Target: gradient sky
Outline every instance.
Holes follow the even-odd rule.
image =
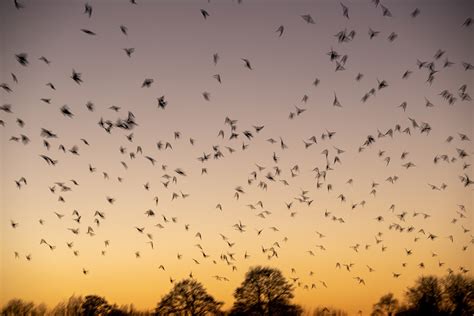
[[[137,1],[137,6],[125,1],[91,1],[92,17],[83,14],[85,1],[21,1],[26,8],[16,11],[12,1],[0,2],[1,63],[0,82],[8,84],[13,92],[0,91],[1,104],[12,104],[12,115],[1,111],[0,184],[1,222],[0,305],[15,297],[53,305],[72,294],[97,293],[118,304],[133,302],[138,308],[152,308],[171,287],[170,277],[179,280],[191,273],[217,298],[232,306],[232,294],[251,265],[267,265],[281,269],[287,278],[298,278],[294,300],[306,308],[334,305],[353,314],[360,310],[367,314],[380,296],[392,290],[398,297],[421,274],[444,275],[447,270],[474,269],[472,246],[472,230],[473,186],[465,187],[458,176],[472,175],[472,168],[463,169],[463,163],[472,164],[472,157],[459,158],[457,148],[473,156],[473,142],[460,140],[459,132],[473,139],[473,101],[462,101],[457,90],[464,84],[472,96],[473,70],[464,70],[462,63],[473,63],[473,27],[461,26],[473,11],[473,1],[381,1],[393,16],[387,17],[370,1],[342,1],[349,9],[349,19],[345,18],[339,1],[189,1]],[[115,127],[109,135],[97,125],[99,119],[124,118],[130,110],[139,125],[130,132]],[[327,53],[332,49],[348,57],[343,71],[336,71]],[[325,148],[332,169],[318,190],[313,168],[326,169]],[[201,163],[196,159],[204,153],[213,153],[212,145],[218,145],[225,157]],[[344,29],[357,32],[352,42],[339,43],[334,35]],[[43,145],[41,127],[57,133],[49,151]],[[430,70],[417,67],[417,60],[434,63],[435,79],[431,85],[426,80]],[[376,137],[397,125],[411,128],[411,135],[395,132],[393,137]],[[174,176],[176,167],[188,173],[165,188],[163,174]],[[412,127],[409,118],[428,123],[432,129],[428,135]],[[230,130],[224,118],[236,119],[238,139],[229,140]],[[73,191],[50,193],[54,182],[65,182]],[[79,156],[57,150],[60,144],[79,147]],[[282,172],[275,183],[265,177],[277,164]],[[452,106],[439,95],[445,89],[458,98]],[[309,207],[295,199],[304,189],[312,203]],[[266,140],[281,137],[289,148],[284,150]],[[48,166],[38,155],[45,154],[59,161],[56,166]],[[32,140],[27,146],[9,139],[24,134]],[[410,233],[388,229],[394,223],[415,229]],[[17,63],[15,54],[28,53],[28,66]],[[164,95],[169,104],[164,111],[157,108],[157,98]],[[73,69],[82,74],[83,83],[78,85],[70,78]],[[337,263],[355,263],[351,272],[334,268]],[[377,142],[358,152],[368,135],[373,135]],[[96,209],[106,214],[99,227],[93,222]],[[64,117],[59,110],[66,103],[74,114],[73,118]],[[433,157],[444,154],[456,161],[433,163]],[[236,254],[231,266],[219,258],[228,252]],[[171,142],[173,150],[157,150],[156,142]],[[273,247],[279,255],[270,259],[260,249]],[[154,250],[145,234],[137,233],[136,226],[153,235]],[[364,103],[360,98],[373,87],[377,92]],[[245,192],[236,201],[233,188],[241,185]],[[140,88],[145,77],[155,79],[150,88]],[[318,142],[305,150],[304,142],[314,135]],[[135,152],[140,145],[144,152],[131,161],[128,152]],[[29,183],[18,189],[14,181],[24,176]],[[300,16],[310,13],[316,24],[307,24]],[[307,111],[289,120],[295,106]],[[232,226],[240,221],[247,226],[243,234]],[[73,220],[73,209],[83,216],[80,225]],[[337,132],[330,140],[321,137],[327,130]],[[191,194],[171,201],[172,192]],[[85,108],[88,100],[96,104],[94,113]],[[164,223],[162,216],[177,218],[177,223]],[[249,141],[241,132],[251,130],[255,137]],[[446,190],[432,190],[428,184],[439,186],[446,183]],[[381,32],[370,41],[368,28]],[[255,170],[258,178],[250,186],[247,181]],[[56,247],[53,251],[39,241],[43,238]],[[413,217],[414,211],[429,214],[430,218]],[[241,58],[249,59],[253,70],[246,69]],[[275,31],[282,24],[286,28],[281,38]],[[438,61],[433,57],[439,49],[446,52]],[[300,171],[292,178],[290,169],[297,164]],[[343,108],[332,106],[335,93]],[[122,49],[136,48],[130,59]],[[386,179],[397,174],[399,180],[392,185]],[[155,166],[145,159],[146,154],[158,160]],[[392,43],[387,39],[392,31],[399,35]],[[378,90],[378,81],[387,81],[388,87]],[[156,217],[146,217],[145,210],[154,209]],[[209,257],[204,259],[196,244],[200,244]],[[85,35],[80,29],[93,30],[97,36]],[[211,15],[205,20],[199,11],[204,8]],[[121,34],[120,24],[128,27],[128,36]],[[417,167],[406,169],[401,165],[412,161]],[[219,234],[225,235],[234,245],[230,248]],[[88,225],[94,228],[95,236],[86,235]],[[43,55],[52,62],[48,65],[37,59]],[[375,196],[370,194],[373,182],[378,183]],[[465,218],[460,218],[460,205],[465,205]],[[344,219],[344,224],[331,220],[332,215]],[[260,181],[267,183],[267,191],[257,187]],[[413,72],[408,79],[401,79],[407,69]],[[421,13],[414,19],[410,15],[417,7]],[[210,92],[210,102],[203,99],[202,92]],[[254,124],[266,126],[257,135]],[[272,213],[263,218],[256,215],[265,210]],[[213,275],[227,277],[229,281],[217,281]],[[439,236],[434,241],[427,239],[429,232]],[[107,196],[117,199],[113,206],[106,201]],[[443,68],[446,58],[456,64]],[[24,127],[17,126],[17,117],[26,122]],[[380,231],[382,242],[376,245],[375,237]],[[359,285],[355,278],[362,277],[367,285]],[[272,161],[273,152],[281,159],[276,164]],[[407,211],[405,222],[396,216]],[[337,198],[340,194],[347,196],[344,204]],[[397,106],[407,101],[406,112]],[[400,157],[403,151],[410,152],[404,161]],[[349,248],[360,243],[359,253]],[[41,98],[51,98],[51,104],[42,103]],[[181,139],[174,140],[175,131],[181,132]],[[201,167],[207,167],[208,175],[201,175]],[[81,228],[76,236],[68,228]],[[221,57],[214,66],[213,53]],[[336,154],[342,164],[332,164]],[[405,255],[405,248],[414,251],[412,256]],[[219,130],[225,131],[225,139],[218,137]],[[124,137],[133,132],[133,143]],[[212,77],[220,73],[222,84]],[[364,75],[360,81],[354,80],[359,72]],[[225,145],[237,150],[230,155]],[[120,106],[118,114],[108,107]],[[101,172],[107,172],[111,179],[105,180]],[[53,212],[65,214],[60,221]],[[104,240],[110,240],[110,247],[104,248]],[[427,99],[436,106],[425,107]],[[89,164],[98,169],[90,174]],[[346,151],[338,155],[335,146]],[[291,211],[284,204],[293,201]],[[255,164],[266,168],[259,173]],[[55,91],[45,85],[52,81]],[[352,209],[351,204],[367,202]],[[392,157],[387,167],[384,157]],[[19,224],[13,230],[11,220]],[[75,242],[72,250],[66,242]],[[83,267],[91,272],[83,276]],[[262,200],[264,209],[255,204]],[[288,180],[288,187],[278,180]]]

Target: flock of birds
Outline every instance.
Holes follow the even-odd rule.
[[[262,261],[277,258],[288,239],[277,226],[257,227],[253,223],[236,220],[232,228],[237,233],[246,234],[250,240],[257,240],[267,230],[281,237],[270,244],[261,246],[261,254],[252,254],[245,250],[237,250],[239,246],[231,237],[216,233],[215,238],[222,239],[225,249],[221,254],[206,249],[202,232],[194,231],[186,219],[161,213],[160,202],[192,198],[200,192],[183,192],[179,185],[183,180],[199,182],[198,176],[206,176],[212,169],[213,161],[221,160],[237,152],[245,152],[254,140],[265,135],[265,121],[243,129],[236,118],[224,117],[222,129],[216,131],[215,144],[208,148],[201,148],[202,155],[190,158],[202,163],[198,170],[185,170],[177,165],[173,167],[160,163],[157,152],[170,151],[183,139],[194,148],[200,146],[198,138],[186,137],[179,131],[174,131],[172,141],[157,141],[155,149],[143,147],[134,136],[141,123],[132,109],[124,110],[117,106],[110,106],[110,118],[97,117],[97,133],[104,133],[112,137],[123,137],[123,145],[118,148],[118,159],[115,153],[110,153],[111,163],[118,160],[126,173],[132,163],[148,164],[159,169],[161,179],[157,187],[153,181],[144,181],[142,189],[155,194],[149,208],[142,211],[142,217],[134,219],[138,223],[145,219],[159,219],[152,229],[141,225],[130,223],[130,229],[142,236],[150,251],[156,251],[154,232],[167,229],[174,224],[184,225],[184,231],[194,234],[199,255],[192,258],[194,265],[207,261],[227,265],[230,270],[229,275],[212,275],[218,281],[229,281],[243,260],[261,255]],[[338,131],[326,129],[320,135],[307,137],[299,145],[287,142],[284,135],[264,136],[271,149],[263,158],[269,161],[267,165],[256,163],[252,169],[243,171],[248,176],[246,182],[235,186],[228,194],[252,212],[264,223],[273,215],[263,200],[249,202],[245,195],[250,191],[271,192],[275,186],[294,187],[300,175],[309,173],[314,180],[313,187],[299,189],[300,193],[280,203],[288,213],[288,227],[301,209],[318,209],[313,192],[331,193],[343,187],[357,185],[357,178],[348,178],[345,184],[334,183],[332,179],[348,152],[356,154],[368,151],[375,162],[381,160],[387,166],[399,165],[400,171],[417,169],[417,162],[411,159],[410,152],[390,153],[377,144],[384,138],[394,139],[413,134],[431,136],[432,127],[430,123],[408,116],[406,121],[380,129],[374,128],[373,133],[363,137],[355,148],[339,148],[336,143]],[[421,239],[433,241],[448,240],[463,251],[468,251],[469,245],[474,243],[469,217],[469,206],[459,204],[452,217],[452,234],[442,235],[427,229],[419,222],[413,223],[414,217],[429,221],[434,215],[428,212],[399,210],[395,202],[373,219],[379,230],[375,235],[372,243],[358,242],[355,235],[346,251],[356,254],[372,249],[385,253],[388,247],[383,238],[387,231],[413,234],[413,244],[405,249],[403,256],[412,257],[416,251],[416,242]],[[87,179],[98,174],[106,181],[126,182],[128,176],[116,176],[99,169],[92,162],[82,165],[85,175],[81,181],[64,176],[64,180],[53,183],[44,191],[54,196],[62,210],[41,216],[38,225],[47,226],[51,216],[62,222],[73,237],[83,234],[94,237],[108,218],[114,216],[113,212],[79,210],[67,204],[68,197],[79,185],[87,185]],[[23,130],[29,122],[16,116],[16,104],[3,103],[0,107],[0,125],[19,132],[5,136],[9,141],[4,148],[18,144],[28,145],[32,142],[42,142],[43,152],[28,152],[44,162],[44,168],[54,168],[74,156],[80,156],[82,150],[94,152],[94,140],[81,138],[80,145],[67,146],[61,142],[61,130],[52,130],[45,127],[38,131],[38,136],[28,135]],[[474,180],[470,175],[472,146],[469,134],[457,130],[440,141],[451,146],[452,152],[432,155],[432,169],[441,164],[455,165],[459,172],[442,183],[427,183],[429,189],[442,192],[452,185],[472,193]],[[414,72],[422,73],[427,78],[425,83],[412,83],[430,85],[449,68],[469,73],[474,67],[469,61],[448,60],[446,51],[438,49],[430,60],[414,60],[414,64],[401,74],[401,80],[409,80]],[[345,192],[337,194],[337,200],[350,211],[360,211],[374,199],[380,189],[396,184],[402,176],[395,174],[371,184],[366,198],[356,202]],[[290,155],[295,145],[308,150],[318,147],[325,163],[309,168],[298,164],[288,166],[281,163],[281,157]],[[364,286],[368,283],[366,275],[378,270],[369,264],[355,274],[353,270],[356,264],[350,261],[333,262],[335,269],[351,272],[352,281]],[[441,90],[438,97],[449,105],[472,102],[468,84],[461,84],[457,91]],[[293,267],[289,273],[295,286],[309,290],[328,287],[328,283],[320,278],[308,282]],[[317,237],[317,244],[306,251],[307,256],[324,256],[326,238],[340,238],[321,228],[309,238]],[[368,35],[360,34],[358,30],[343,30],[334,35],[338,44],[355,41],[362,36],[367,36],[373,41],[381,32],[369,27]],[[13,55],[21,69],[27,69],[32,63],[39,62],[54,68],[54,61],[44,56],[33,57],[24,51]],[[451,273],[456,272],[469,273],[469,266],[447,267],[438,253],[432,252],[432,257],[418,263],[419,269],[424,269],[429,261]],[[334,67],[335,72],[346,71],[349,57],[330,47],[326,58]],[[66,247],[76,256],[81,255],[72,238],[63,244],[59,241],[39,238],[39,244],[50,250]],[[390,89],[390,82],[378,78],[372,88],[360,94],[360,103],[368,102],[383,90]],[[0,84],[4,99],[8,99],[22,84],[14,70],[9,80]],[[290,107],[288,119],[295,120],[309,112],[308,95],[303,95],[300,106]],[[59,105],[54,120],[65,119],[74,120],[79,119],[75,109],[67,105]],[[321,211],[325,219],[341,225],[351,225],[342,213],[326,209]],[[34,174],[19,174],[10,184],[21,191],[30,184]],[[372,0],[372,8],[387,18],[392,18],[392,11],[379,0]],[[157,111],[166,111],[174,102],[163,95],[156,98]],[[79,86],[87,79],[79,70],[71,69],[69,79]],[[472,18],[468,17],[457,25],[472,37]],[[230,211],[216,197],[214,217]],[[340,2],[340,13],[343,19],[351,19],[350,5]],[[206,21],[213,18],[212,7],[195,12]],[[242,65],[251,75],[255,64],[248,58],[241,58]],[[154,87],[154,79],[145,77],[136,89]],[[407,263],[402,258],[399,269],[392,272],[392,278],[400,278]],[[86,2],[82,14],[94,19],[94,7]],[[101,255],[105,256],[112,240],[96,240],[102,246]],[[104,196],[107,204],[113,207],[120,203],[120,197]],[[315,24],[315,19],[308,13],[294,19],[301,19],[302,23]],[[270,36],[285,37],[285,25],[279,25]],[[42,96],[39,100],[47,106],[55,106],[54,97]],[[13,257],[33,261],[34,257],[31,253],[21,254],[16,250]],[[13,5],[18,10],[29,10],[28,5],[19,0],[14,0]],[[469,236],[471,242],[457,246],[457,235]],[[21,231],[22,223],[11,217],[10,228]],[[77,29],[86,36],[99,36],[95,29]],[[335,92],[332,104],[335,108],[344,108],[340,99]],[[135,47],[122,49],[128,58],[134,58]],[[89,101],[84,107],[93,114],[98,106]],[[80,272],[87,276],[94,273],[92,267],[84,266]],[[415,7],[409,15],[415,20],[423,11]],[[220,55],[216,53],[209,57],[214,65],[219,65]],[[52,96],[57,88],[54,82],[46,82]],[[403,113],[409,111],[408,102],[403,102],[398,106]],[[128,26],[120,25],[119,30],[124,36],[129,36]],[[400,35],[393,32],[386,37],[390,41],[396,41]],[[224,75],[216,73],[213,78],[221,85]],[[425,107],[434,108],[435,102],[425,98]],[[82,216],[92,214],[93,221],[85,223]],[[158,264],[155,270],[166,272],[165,264]],[[211,101],[210,92],[202,92],[204,100]],[[316,78],[312,84],[316,88],[324,78]],[[357,82],[364,79],[364,73],[358,73],[355,78]],[[138,259],[142,257],[142,250],[132,254]],[[140,5],[140,1],[130,0],[130,5]],[[177,276],[169,275],[169,281],[173,283]],[[176,259],[181,260],[185,254],[177,253]],[[316,274],[309,271],[310,277]]]

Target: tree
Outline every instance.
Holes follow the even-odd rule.
[[[33,310],[32,311],[32,316],[43,316],[47,314],[47,312],[48,308],[47,308],[46,304],[42,303],[40,304],[35,306]]]
[[[50,315],[53,316],[59,316],[64,315],[69,316],[66,312],[66,304],[63,300],[63,302],[60,302],[51,310]]]
[[[72,295],[68,300],[66,304],[65,303],[66,307],[67,314],[65,315],[70,316],[79,315],[81,311],[84,300],[82,297],[83,296],[78,296]]]
[[[418,315],[429,315],[434,316],[443,314],[442,302],[443,298],[443,294],[441,285],[437,277],[433,276],[422,276],[416,281],[415,286],[408,288],[406,295],[409,311],[413,312]]]
[[[231,311],[230,315],[302,315],[302,309],[300,306],[289,303],[293,297],[293,287],[287,281],[279,270],[274,268],[257,266],[250,269],[246,274],[245,279],[241,285],[234,291],[235,302]]]
[[[348,316],[348,313],[343,310],[331,307],[325,307],[327,306],[323,307],[318,307],[311,313],[309,313],[309,315],[316,316]]]
[[[9,316],[24,315],[30,315],[35,305],[31,302],[26,302],[20,299],[11,299],[7,304],[2,310],[1,313],[2,316]]]
[[[107,316],[120,316],[133,315],[130,313],[128,313],[114,306],[114,308],[113,306],[109,312],[108,312]]]
[[[372,316],[390,316],[394,315],[397,310],[398,310],[399,304],[398,300],[394,297],[393,293],[389,293],[387,294],[382,296],[379,301],[375,304],[373,306]]]
[[[95,295],[88,295],[87,297],[86,295],[84,302],[82,303],[81,310],[81,315],[86,316],[100,316],[107,315],[111,311],[111,307],[108,303],[105,298]]]
[[[449,312],[450,315],[458,315],[462,316],[467,315],[474,315],[474,278],[466,276],[459,274],[451,274],[442,279],[444,290],[446,308]]]
[[[223,303],[215,300],[212,296],[208,294],[202,284],[192,279],[184,279],[174,285],[173,289],[161,299],[155,310],[155,315],[172,315],[187,316],[216,315],[221,314],[220,309]]]
[[[67,301],[63,301],[58,303],[49,313],[48,315],[55,316],[70,316],[81,315],[83,300],[82,296],[78,296],[72,295]]]

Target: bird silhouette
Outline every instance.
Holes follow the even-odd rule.
[[[209,13],[205,10],[204,9],[200,9],[200,11],[204,19],[208,19],[206,18],[209,17]]]
[[[284,31],[284,26],[282,25],[280,25],[275,32],[279,33],[279,37],[281,37],[283,35]]]

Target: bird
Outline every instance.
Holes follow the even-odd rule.
[[[50,60],[43,56],[39,57],[38,59],[42,61],[46,64],[48,65],[52,62]]]
[[[142,88],[147,87],[147,88],[151,87],[152,83],[153,85],[154,79],[148,78],[147,78],[145,79],[144,80],[141,86]]]
[[[23,66],[27,66],[29,63],[28,58],[28,54],[24,53],[18,53],[20,54],[16,54],[15,57],[18,63]]]
[[[135,52],[135,48],[124,48],[123,50],[125,51],[126,55],[130,58],[133,53]]]
[[[369,28],[368,35],[369,33],[369,38],[372,39],[377,36],[380,32],[378,31],[372,30],[374,29]]]
[[[284,31],[284,27],[285,26],[281,25],[276,29],[276,31],[274,32],[279,33],[279,37],[281,37],[283,35]]]
[[[19,0],[14,0],[14,5],[17,10],[19,10],[25,8],[24,4],[18,1]]]
[[[84,6],[84,14],[87,14],[89,18],[91,18],[93,9],[91,5],[88,3],[87,2]]]
[[[9,93],[13,91],[7,83],[1,83],[0,86],[3,90]],[[5,105],[1,106],[4,107],[4,106]]]
[[[472,19],[473,18],[469,17],[463,22],[462,26],[465,27],[470,27],[472,24]]]
[[[209,17],[209,13],[205,10],[204,9],[200,9],[200,11],[204,19],[208,19],[206,18]]]
[[[380,5],[382,10],[382,14],[383,16],[392,17],[391,11],[386,7],[382,5]]]
[[[168,103],[165,99],[165,96],[162,96],[158,98],[158,107],[162,109],[165,109]]]
[[[348,20],[349,18],[349,10],[347,6],[346,6],[341,2],[340,4],[342,8],[343,12],[343,16],[347,18]]]
[[[220,74],[215,74],[217,75],[213,75],[213,79],[214,78],[220,83],[222,83],[221,76]]]
[[[311,15],[309,14],[304,14],[306,15],[301,15],[301,17],[306,23],[311,24],[315,24],[315,22]]]
[[[252,66],[251,65],[249,60],[244,58],[241,58],[242,61],[244,61],[245,67],[249,69],[249,70],[253,70]]]
[[[71,78],[72,79],[78,84],[81,84],[83,82],[81,73],[76,72],[73,68]]]
[[[417,8],[416,8],[411,12],[410,16],[413,18],[415,18],[420,14],[420,10]]]
[[[40,155],[40,157],[44,159],[48,165],[53,166],[55,166],[58,162],[58,160],[54,160],[54,159],[48,156],[44,155]]]
[[[81,29],[82,32],[88,35],[94,36],[97,35],[94,31],[87,29]]]
[[[128,27],[124,25],[120,25],[120,29],[123,35],[128,35]]]

